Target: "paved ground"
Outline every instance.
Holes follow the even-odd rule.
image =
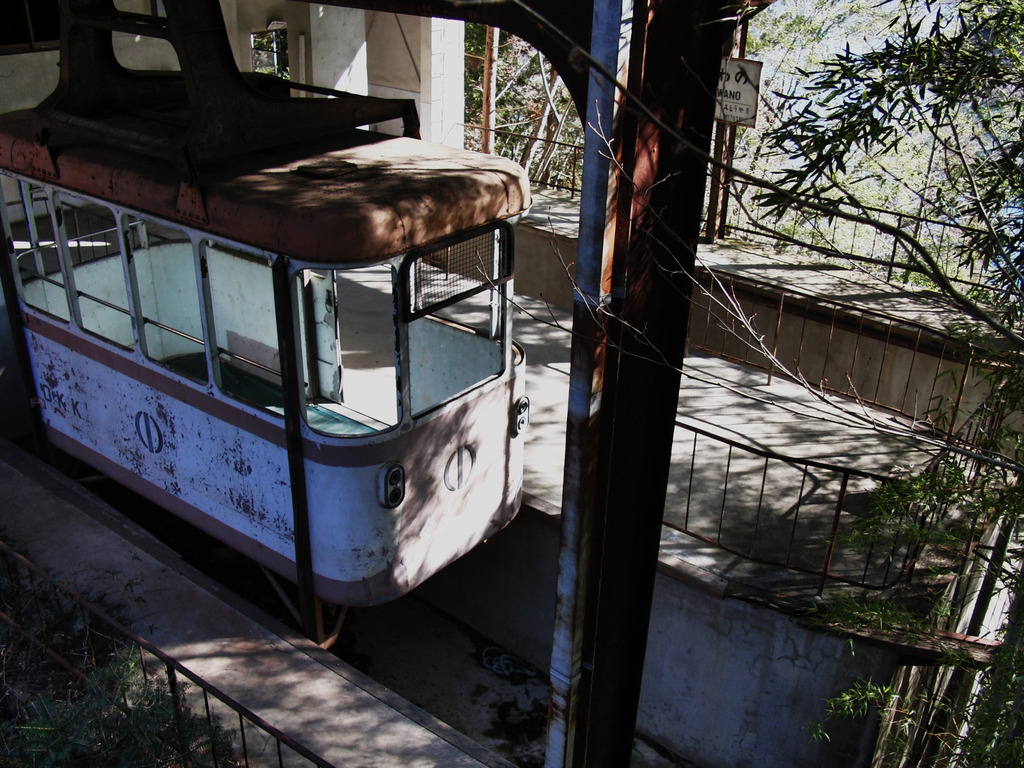
[[[682,560],[725,577],[790,594],[815,593],[819,579],[755,563],[742,554],[813,570],[822,567],[844,477],[848,473],[841,523],[844,528],[863,507],[875,481],[855,473],[883,476],[925,463],[933,450],[890,414],[863,408],[779,378],[705,355],[691,355],[684,366],[677,417],[678,423],[666,506],[662,561]],[[520,297],[514,326],[516,339],[526,348],[531,415],[524,483],[526,491],[558,505],[561,498],[569,370],[570,314],[529,298]],[[866,572],[876,579],[884,578],[887,559],[878,555],[870,563],[853,553],[838,552],[832,570],[853,578]],[[671,526],[684,526],[737,552],[732,553],[674,530]]]

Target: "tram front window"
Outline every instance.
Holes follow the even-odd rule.
[[[467,238],[443,244],[415,255],[407,264],[405,290],[407,294],[410,397],[413,416],[422,413],[503,371],[506,354],[507,291],[511,275],[511,233],[503,226]]]

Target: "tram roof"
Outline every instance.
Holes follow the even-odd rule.
[[[37,143],[31,111],[0,115],[0,167],[14,172],[238,242],[313,263],[372,264],[464,230],[517,216],[530,206],[529,180],[521,166],[503,158],[360,130],[344,130],[330,141],[244,155],[203,169],[199,185],[203,203],[202,210],[181,205],[182,175],[170,162],[131,153],[115,147],[82,143],[63,146],[52,152]]]

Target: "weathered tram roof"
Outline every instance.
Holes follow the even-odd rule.
[[[204,168],[198,188],[200,205],[188,204],[189,196],[180,172],[172,163],[100,144],[66,144],[53,152],[37,143],[32,113],[27,111],[0,116],[0,167],[17,173],[249,245],[304,260],[350,264],[373,263],[473,227],[516,216],[530,207],[530,190],[527,175],[516,163],[502,158],[435,145],[415,139],[388,136],[360,130],[344,130],[335,137],[281,151],[265,151],[237,157]]]

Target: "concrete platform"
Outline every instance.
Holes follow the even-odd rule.
[[[0,440],[0,533],[9,544],[56,578],[93,599],[105,599],[126,606],[132,626],[139,634],[312,751],[337,766],[375,768],[386,764],[406,767],[491,766],[505,768],[513,765],[248,605],[183,562],[174,552],[138,529],[79,486],[6,441]]]
[[[907,423],[891,413],[856,404],[727,360],[701,354],[690,354],[683,369],[662,541],[662,565],[695,566],[713,576],[793,597],[812,597],[819,588],[819,576],[800,572],[822,567],[844,473],[848,474],[841,523],[844,529],[863,508],[868,494],[880,478],[924,464],[936,448],[910,430]],[[524,491],[558,507],[561,501],[569,374],[570,314],[539,299],[518,296],[513,334],[527,352],[527,391],[531,399],[531,425],[527,437]],[[881,555],[867,564],[860,555],[839,549],[833,557],[832,572],[839,577],[860,578],[882,579],[889,560]],[[682,525],[715,542],[702,541],[676,529]],[[794,568],[771,566],[757,560],[789,562]]]

